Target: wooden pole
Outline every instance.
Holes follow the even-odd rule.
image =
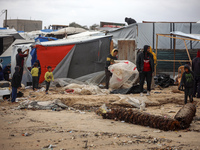
[[[185,41],[186,40],[183,40],[185,45],[186,51],[190,62],[192,65],[192,61],[188,50],[187,45]]]
[[[156,33],[156,56],[157,58],[157,54],[158,42],[158,35]],[[157,66],[156,64],[154,70],[155,68],[155,77],[157,73]]]
[[[174,43],[173,41],[174,45],[174,48],[173,46],[174,50],[174,58],[173,71],[173,75],[175,78],[175,56],[176,44],[176,39],[174,37]]]

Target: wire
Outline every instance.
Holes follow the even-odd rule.
[[[5,10],[2,10],[1,13],[0,17],[1,16],[5,13]]]

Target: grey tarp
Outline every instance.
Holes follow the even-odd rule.
[[[45,47],[52,46],[68,45],[75,44],[75,45],[71,50],[56,67],[53,72],[54,76],[54,78],[72,78],[74,79],[82,76],[101,71],[103,71],[105,67],[106,58],[110,51],[110,45],[111,37],[113,36],[94,36],[90,37],[82,38],[79,39],[61,40],[45,42],[41,42],[41,45]],[[14,69],[16,61],[15,58],[17,52],[17,48],[21,47],[24,51],[27,47],[30,48],[30,44],[28,45],[15,45],[13,49],[12,58],[12,74],[14,73]],[[25,66],[23,76],[22,83],[26,85],[28,83],[26,82],[31,82],[31,77],[30,72]],[[31,56],[29,55],[28,59],[26,64],[30,64]]]
[[[113,36],[114,42],[116,45],[118,40],[136,40],[137,45],[136,46],[137,50],[138,49],[144,48],[142,47],[147,44],[152,46],[154,50],[156,47],[156,34],[170,34],[170,32],[176,31],[180,31],[185,33],[196,34],[200,34],[200,23],[137,23],[112,31],[111,30],[108,34]],[[172,49],[173,47],[173,40],[168,38],[163,37],[159,37],[158,40],[158,49]],[[195,41],[192,42],[186,41],[189,49],[196,49],[200,48],[200,43]],[[183,42],[179,40],[177,40],[176,45],[176,49],[185,49],[185,46]]]

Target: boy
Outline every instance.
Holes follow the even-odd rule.
[[[11,81],[12,91],[12,97],[11,101],[12,103],[15,102],[16,96],[17,98],[17,89],[21,87],[21,76],[19,72],[20,71],[20,67],[18,66],[16,66],[15,69],[15,73],[13,74],[12,83]]]
[[[50,71],[52,71],[52,67],[50,66],[47,67],[48,71],[46,72],[44,78],[45,76],[46,88],[46,94],[48,94],[48,92],[51,80],[54,81],[53,73]]]
[[[187,102],[187,98],[189,95],[190,102],[193,102],[193,98],[192,93],[193,95],[194,78],[194,73],[191,71],[189,66],[187,65],[184,66],[184,71],[185,71],[182,76],[181,82],[178,89],[180,90],[182,85],[184,86],[185,90],[185,105]]]
[[[37,89],[38,87],[38,77],[39,69],[36,67],[38,67],[37,63],[34,63],[34,68],[32,68],[31,73],[32,77],[32,81],[33,91]]]

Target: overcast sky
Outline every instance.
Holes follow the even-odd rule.
[[[195,22],[200,20],[200,0],[97,0],[35,0],[0,0],[0,11],[7,9],[8,11],[8,19],[20,19],[43,20],[43,27],[48,26],[52,24],[60,24],[67,25],[72,22],[75,22],[84,25],[90,26],[95,23],[98,24],[102,21],[115,22],[124,23],[124,18],[129,17],[134,18],[137,22],[148,21],[195,21]],[[3,25],[3,21],[5,16],[4,14],[0,16],[0,27],[4,26]]]

